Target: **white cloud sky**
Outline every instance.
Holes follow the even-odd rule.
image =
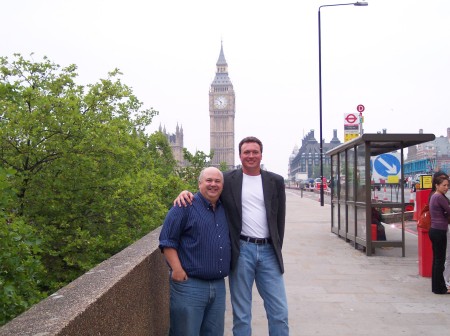
[[[11,57],[14,52],[27,56],[33,52],[35,61],[41,61],[44,54],[62,67],[73,63],[78,66],[79,84],[93,83],[117,67],[124,73],[123,82],[133,88],[136,95],[148,108],[152,107],[160,112],[149,129],[154,132],[161,124],[173,133],[177,124],[184,127],[184,146],[193,153],[196,149],[209,152],[209,126],[208,93],[213,77],[222,39],[230,77],[236,93],[236,144],[247,135],[258,136],[264,143],[263,163],[269,169],[286,177],[289,156],[295,144],[300,145],[304,134],[314,129],[317,140],[319,136],[318,38],[318,6],[340,2],[308,0],[283,0],[277,1],[257,0],[169,0],[165,1],[137,0],[120,1],[114,0],[17,0],[3,1],[0,25],[1,55]],[[365,105],[365,133],[374,133],[385,128],[390,133],[416,133],[420,128],[437,136],[445,135],[449,126],[450,34],[450,0],[409,1],[391,0],[369,0],[367,7],[343,6],[321,8],[323,118],[323,134],[327,143],[336,128],[339,138],[344,142],[344,113],[354,113],[358,104]]]

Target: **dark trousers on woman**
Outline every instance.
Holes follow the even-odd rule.
[[[447,293],[447,289],[443,275],[444,270],[445,266],[446,253],[447,241],[447,231],[431,228],[429,230],[429,235],[432,245],[433,254],[432,275],[432,292],[436,294],[443,294]]]

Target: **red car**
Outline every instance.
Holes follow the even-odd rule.
[[[320,191],[321,187],[321,179],[319,178],[317,178],[314,180],[315,184],[314,182],[315,186],[315,189]],[[324,176],[323,178],[323,184],[324,182],[323,190],[327,190],[328,186],[327,180]]]

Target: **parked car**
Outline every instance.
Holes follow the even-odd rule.
[[[322,178],[316,178],[314,181],[314,185],[313,189],[318,190],[322,189],[321,188],[322,181],[323,181],[324,184],[323,189],[326,190],[327,190],[328,186],[328,182],[326,178],[324,176],[323,180],[320,179]]]

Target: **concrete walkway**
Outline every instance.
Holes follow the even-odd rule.
[[[406,257],[401,257],[401,248],[376,249],[375,256],[367,257],[364,253],[330,232],[330,205],[320,207],[320,203],[314,200],[300,197],[300,192],[293,190],[287,190],[287,215],[285,241],[283,249],[286,270],[285,277],[289,308],[290,336],[301,336],[396,335],[448,335],[450,331],[450,295],[436,295],[431,292],[431,279],[419,276],[417,245],[417,235],[406,231]],[[253,323],[253,336],[268,335],[267,322],[263,305],[255,287],[254,290]],[[226,336],[232,335],[232,325],[231,306],[228,301],[226,317]],[[399,229],[389,225],[386,229],[387,239],[395,237],[401,233]]]

